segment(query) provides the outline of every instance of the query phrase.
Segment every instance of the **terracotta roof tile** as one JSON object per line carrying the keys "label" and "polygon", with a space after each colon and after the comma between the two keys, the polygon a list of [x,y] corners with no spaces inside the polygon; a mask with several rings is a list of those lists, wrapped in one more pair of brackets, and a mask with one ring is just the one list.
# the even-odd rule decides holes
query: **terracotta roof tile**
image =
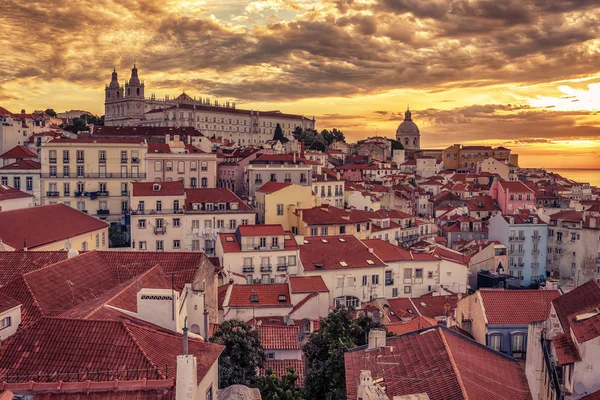
{"label": "terracotta roof tile", "polygon": [[260,370],[260,374],[263,375],[265,374],[267,369],[271,369],[279,378],[281,378],[286,375],[289,368],[293,368],[294,372],[299,376],[297,383],[298,386],[302,387],[304,384],[304,360],[292,360],[294,359],[286,360],[281,359],[279,360],[267,360],[263,366],[265,367]]}
{"label": "terracotta roof tile", "polygon": [[[242,285],[234,284],[231,293],[228,304],[224,305],[231,307],[292,307],[288,284],[244,284]],[[252,296],[256,296],[256,301],[251,301],[255,298]]]}
{"label": "terracotta roof tile", "polygon": [[566,293],[552,301],[553,305],[564,331],[569,331],[571,321],[569,320],[569,316],[579,314],[586,310],[595,307],[600,307],[600,283],[593,280],[591,280],[571,291]]}
{"label": "terracotta roof tile", "polygon": [[108,224],[95,218],[63,204],[55,204],[8,211],[0,212],[0,236],[3,242],[17,250],[22,250],[25,240],[29,249],[33,249],[40,246],[102,229],[108,228]]}
{"label": "terracotta roof tile", "polygon": [[258,192],[269,194],[276,192],[287,187],[292,186],[292,183],[277,182],[269,181],[261,186],[258,190]]}
{"label": "terracotta roof tile", "polygon": [[259,325],[258,328],[260,341],[263,347],[267,350],[293,350],[300,349],[299,337],[300,331],[298,326]]}
{"label": "terracotta roof tile", "polygon": [[239,233],[243,236],[280,236],[284,235],[284,231],[282,225],[278,224],[263,224],[259,225],[243,225],[238,227]]}
{"label": "terracotta roof tile", "polygon": [[[402,318],[416,318],[420,315],[417,309],[413,303],[410,298],[390,298],[387,299],[391,313],[390,314],[390,319],[394,320],[394,319],[398,320]],[[397,318],[391,318],[395,316]]]}
{"label": "terracotta roof tile", "polygon": [[1,159],[28,159],[32,158],[37,159],[38,155],[26,147],[21,145],[18,145],[2,154],[0,156]]}
{"label": "terracotta roof tile", "polygon": [[[193,203],[237,203],[238,207],[237,211],[252,211],[254,210],[239,197],[228,189],[224,188],[198,188],[194,189],[185,189],[186,195],[186,210],[193,210]],[[214,211],[218,213],[218,210]]]}
{"label": "terracotta roof tile", "polygon": [[4,185],[0,185],[0,201],[11,200],[22,198],[28,198],[33,197],[33,195],[26,193],[22,191],[9,186]]}
{"label": "terracotta roof tile", "polygon": [[559,296],[560,292],[556,290],[507,290],[481,289],[479,293],[483,302],[487,318],[489,324],[505,325],[510,324],[516,325],[521,324],[528,324],[532,322],[545,320],[549,317],[551,302]]}
{"label": "terracotta roof tile", "polygon": [[534,193],[534,190],[533,190],[523,183],[521,182],[499,181],[499,183],[504,189],[505,190],[510,190],[510,192],[519,193],[524,193],[529,192]]}
{"label": "terracotta roof tile", "polygon": [[[355,400],[360,370],[370,370],[373,378],[381,378],[388,397],[407,395],[418,393],[426,393],[431,400],[472,399],[497,399],[496,393],[502,393],[504,398],[516,400],[530,400],[531,396],[523,367],[518,361],[494,351],[444,327],[436,327],[386,339],[387,347],[367,352],[364,346],[345,352],[346,387],[348,399]],[[385,365],[380,361],[385,359]]]}
{"label": "terracotta roof tile", "polygon": [[400,335],[426,328],[436,326],[438,323],[438,321],[432,318],[419,316],[413,319],[408,322],[398,322],[387,324],[386,327],[389,333],[396,335]]}
{"label": "terracotta roof tile", "polygon": [[300,276],[296,277],[290,277],[289,282],[292,293],[304,293],[325,292],[329,291],[321,276]]}
{"label": "terracotta roof tile", "polygon": [[36,270],[48,265],[53,264],[66,259],[68,255],[67,251],[16,251],[12,252],[6,251],[0,251],[0,286],[3,286],[16,277],[25,273]]}
{"label": "terracotta roof tile", "polygon": [[353,235],[341,235],[339,236],[305,237],[304,242],[300,247],[300,257],[305,271],[313,271],[321,269],[332,270],[332,269],[381,267],[386,265],[375,254],[371,253],[366,245]]}
{"label": "terracotta roof tile", "polygon": [[552,340],[556,354],[559,365],[564,365],[573,363],[578,362],[582,360],[579,352],[576,346],[571,337],[570,332],[568,332],[563,334],[554,336]]}
{"label": "terracotta roof tile", "polygon": [[426,316],[431,318],[444,317],[452,310],[456,308],[459,295],[448,295],[434,296],[430,293],[417,298],[411,298],[412,301],[422,316]]}
{"label": "terracotta roof tile", "polygon": [[0,167],[0,170],[39,170],[41,169],[41,165],[39,162],[31,160],[21,160]]}
{"label": "terracotta roof tile", "polygon": [[132,194],[134,197],[143,196],[184,196],[184,188],[183,181],[173,181],[171,182],[132,182]]}

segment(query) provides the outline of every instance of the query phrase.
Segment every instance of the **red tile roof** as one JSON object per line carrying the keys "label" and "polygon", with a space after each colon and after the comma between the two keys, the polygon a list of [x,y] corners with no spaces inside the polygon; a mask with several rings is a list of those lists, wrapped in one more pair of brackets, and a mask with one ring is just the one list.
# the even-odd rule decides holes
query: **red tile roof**
{"label": "red tile roof", "polygon": [[563,221],[570,222],[579,223],[583,221],[583,212],[579,211],[565,210],[551,215],[550,218],[551,221]]}
{"label": "red tile roof", "polygon": [[22,250],[25,240],[28,248],[32,249],[55,242],[65,240],[84,234],[108,228],[108,224],[84,213],[63,204],[55,204],[8,211],[0,212],[0,237],[4,243],[17,250]]}
{"label": "red tile roof", "polygon": [[430,254],[424,253],[412,252],[399,247],[380,239],[365,239],[361,241],[369,248],[373,249],[374,253],[382,260],[386,262],[395,261],[437,261],[438,259]]}
{"label": "red tile roof", "polygon": [[[231,307],[292,307],[290,296],[289,288],[288,284],[234,284],[231,293],[228,304],[224,305]],[[251,302],[251,296],[257,296],[257,302]]]}
{"label": "red tile roof", "polygon": [[360,222],[369,222],[370,220],[369,216],[365,216],[364,213],[357,213],[328,205],[322,205],[307,209],[298,210],[297,213],[301,213],[302,217],[302,221],[309,225],[340,225],[352,224]]}
{"label": "red tile roof", "polygon": [[531,395],[523,367],[518,361],[494,351],[444,327],[436,327],[386,339],[388,346],[372,351],[366,351],[366,346],[353,349],[345,353],[345,367],[347,395],[349,400],[356,400],[358,381],[361,370],[370,370],[373,378],[382,378],[381,385],[386,387],[386,393],[388,397],[425,393],[433,400],[466,399],[496,399],[498,393],[502,393],[502,398],[517,400],[531,400]]}
{"label": "red tile roof", "polygon": [[523,183],[521,182],[499,181],[499,183],[503,188],[504,190],[508,190],[507,189],[511,192],[518,193],[523,193],[528,192],[535,193],[534,190],[533,190]]}
{"label": "red tile roof", "polygon": [[[238,227],[238,229],[245,227],[257,227],[256,232],[264,232],[260,234],[241,235],[244,236],[259,236],[266,235],[275,236],[284,235],[284,248],[280,250],[290,251],[298,249],[298,246],[292,233],[288,231],[283,231],[280,233],[272,233],[278,231],[277,227],[281,227],[281,225],[243,225]],[[246,251],[246,249],[243,250],[236,234],[234,233],[219,233],[219,240],[223,247],[223,252],[226,253]],[[281,251],[279,250],[273,249],[272,251]],[[246,231],[252,232],[252,229]],[[255,251],[253,249],[247,251]],[[265,226],[268,228],[261,228]]]}
{"label": "red tile roof", "polygon": [[30,150],[26,146],[18,145],[2,154],[0,156],[1,159],[19,159],[38,158],[38,155]]}
{"label": "red tile roof", "polygon": [[165,135],[194,136],[203,136],[198,130],[192,127],[161,127],[139,126],[109,126],[105,125],[103,126],[95,126],[93,134],[94,137],[125,137],[129,136],[150,137],[157,137],[164,140]]}
{"label": "red tile roof", "polygon": [[[228,189],[224,188],[199,188],[195,189],[185,189],[186,195],[186,210],[193,210],[193,203],[230,203],[234,202],[238,203],[238,211],[252,211],[254,210],[240,198]],[[228,209],[228,213],[233,211],[231,210]],[[218,213],[218,210],[214,211]]]}
{"label": "red tile roof", "polygon": [[332,270],[346,268],[359,268],[382,267],[386,265],[376,255],[370,252],[368,247],[362,243],[359,239],[352,235],[342,235],[340,236],[325,236],[305,237],[304,242],[300,247],[300,257],[305,271],[313,271],[321,269]]}
{"label": "red tile roof", "polygon": [[507,325],[511,325],[528,324],[532,322],[545,320],[549,317],[551,302],[561,294],[556,290],[508,290],[482,289],[478,291],[481,297],[487,318],[488,324]]}
{"label": "red tile roof", "polygon": [[[148,153],[152,153],[177,154],[172,152],[170,144],[165,143],[148,143]],[[192,154],[205,153],[205,152],[196,147],[191,144],[185,144],[184,146],[187,151],[188,152],[184,154]],[[174,147],[177,148],[179,147]]]}
{"label": "red tile roof", "polygon": [[580,400],[600,400],[600,390],[599,390],[592,393],[581,398]]}
{"label": "red tile roof", "polygon": [[26,193],[22,191],[9,186],[4,185],[0,185],[0,201],[11,200],[23,198],[28,198],[33,197],[33,195]]}
{"label": "red tile roof", "polygon": [[445,317],[450,312],[456,308],[459,295],[445,295],[435,296],[430,293],[420,297],[411,299],[413,303],[419,311],[420,315],[432,318],[441,317]]}
{"label": "red tile roof", "polygon": [[260,342],[266,350],[299,350],[300,346],[299,339],[300,331],[298,326],[259,325],[258,328]]}
{"label": "red tile roof", "polygon": [[390,320],[398,320],[402,318],[415,318],[419,316],[419,312],[413,303],[410,298],[389,298],[387,300],[389,305],[390,315]]}
{"label": "red tile roof", "polygon": [[31,160],[21,160],[0,167],[0,170],[37,170],[41,169],[41,165],[39,162]]}
{"label": "red tile roof", "polygon": [[[132,321],[102,321],[56,318],[44,318],[37,323],[22,329],[5,341],[0,349],[0,376],[9,375],[8,382],[26,381],[38,374],[60,374],[61,380],[127,380],[127,368],[131,379],[134,375],[130,372],[138,368],[154,372],[151,376],[166,380],[166,369],[171,374],[176,371],[176,357],[182,352],[183,340],[181,335],[138,320]],[[198,382],[202,379],[217,360],[223,349],[222,346],[192,338],[188,339],[189,353],[197,357]],[[96,370],[109,371],[102,374],[84,373]]]}
{"label": "red tile roof", "polygon": [[284,231],[282,225],[278,224],[264,224],[262,225],[242,225],[238,227],[239,233],[243,236],[284,236]]}
{"label": "red tile roof", "polygon": [[397,335],[401,335],[418,330],[430,327],[436,326],[438,323],[438,321],[432,318],[420,316],[413,319],[408,322],[397,322],[391,323],[386,325],[388,332]]}
{"label": "red tile roof", "polygon": [[276,192],[287,187],[292,186],[292,183],[277,182],[269,181],[261,186],[258,190],[258,192],[269,194]]}
{"label": "red tile roof", "polygon": [[46,145],[54,145],[52,144],[60,145],[66,143],[90,143],[113,144],[138,144],[143,145],[144,143],[143,139],[128,139],[115,137],[107,138],[102,138],[98,137],[88,138],[80,137],[82,138],[56,138],[49,141]]}
{"label": "red tile roof", "polygon": [[552,340],[559,365],[564,365],[573,363],[578,362],[582,360],[579,352],[576,346],[571,337],[570,331],[563,334],[554,336]]}
{"label": "red tile roof", "polygon": [[[183,181],[176,181],[168,182],[132,182],[132,194],[134,197],[143,196],[184,196],[184,186]],[[156,185],[157,185],[158,190],[154,190]]]}
{"label": "red tile roof", "polygon": [[292,293],[304,293],[325,292],[329,291],[321,276],[300,276],[296,277],[289,277],[289,282]]}
{"label": "red tile roof", "polygon": [[57,382],[53,383],[41,382],[15,383],[0,383],[0,390],[3,390],[2,394],[10,393],[11,399],[13,394],[20,396],[32,396],[37,400],[78,400],[90,398],[101,398],[107,400],[175,400],[175,390],[174,378],[156,380],[148,380],[144,379],[127,381],[109,381],[93,382],[89,380],[78,382]]}
{"label": "red tile roof", "polygon": [[281,359],[279,360],[268,360],[264,363],[264,367],[260,371],[260,375],[265,375],[267,369],[271,369],[279,378],[281,378],[286,375],[289,368],[292,368],[299,377],[297,383],[298,386],[302,387],[304,384],[304,360],[285,360]]}
{"label": "red tile roof", "polygon": [[583,313],[584,311],[594,307],[600,307],[600,284],[592,279],[584,284],[572,290],[553,300],[552,303],[563,328],[565,332],[569,331],[571,322],[569,316]]}
{"label": "red tile roof", "polygon": [[600,314],[598,306],[594,306],[587,309],[582,310],[579,312],[569,315],[568,318],[572,332],[578,343],[583,343],[596,338],[600,336]]}
{"label": "red tile roof", "polygon": [[7,251],[0,251],[0,286],[4,286],[12,279],[28,272],[36,270],[48,265],[53,264],[66,259],[68,255],[67,251]]}

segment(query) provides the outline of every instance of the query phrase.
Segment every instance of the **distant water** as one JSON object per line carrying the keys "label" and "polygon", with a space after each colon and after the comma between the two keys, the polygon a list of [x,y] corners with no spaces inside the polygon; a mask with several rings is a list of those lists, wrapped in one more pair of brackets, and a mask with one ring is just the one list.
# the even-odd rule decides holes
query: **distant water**
{"label": "distant water", "polygon": [[581,183],[587,182],[593,186],[600,187],[600,170],[571,169],[548,169],[549,172],[553,172],[565,177]]}

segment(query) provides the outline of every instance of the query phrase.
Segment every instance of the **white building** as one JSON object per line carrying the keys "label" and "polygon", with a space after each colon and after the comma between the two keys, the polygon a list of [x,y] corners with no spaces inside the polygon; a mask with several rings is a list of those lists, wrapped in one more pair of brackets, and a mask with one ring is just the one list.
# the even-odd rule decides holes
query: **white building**
{"label": "white building", "polygon": [[269,181],[276,182],[292,183],[304,186],[311,186],[312,182],[312,166],[307,164],[305,160],[293,154],[264,154],[251,161],[246,170],[247,182],[247,193],[253,199],[257,190],[265,183]]}
{"label": "white building", "polygon": [[138,250],[161,251],[201,251],[210,256],[215,254],[215,243],[219,233],[226,232],[234,232],[239,225],[255,224],[255,212],[237,196],[227,189],[184,189],[181,180],[172,182],[136,182],[132,184],[133,188],[130,200],[131,204],[131,224],[132,246]]}
{"label": "white building", "polygon": [[32,195],[2,184],[0,184],[0,211],[7,211],[31,207],[34,205]]}

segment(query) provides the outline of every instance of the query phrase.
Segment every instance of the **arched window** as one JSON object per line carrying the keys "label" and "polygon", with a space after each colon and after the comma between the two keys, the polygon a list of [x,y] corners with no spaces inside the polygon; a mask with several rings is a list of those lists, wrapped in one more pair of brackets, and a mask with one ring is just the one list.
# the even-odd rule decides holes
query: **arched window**
{"label": "arched window", "polygon": [[107,92],[107,99],[110,98],[110,92]]}
{"label": "arched window", "polygon": [[190,170],[192,171],[196,171],[197,169],[197,163],[196,161],[192,161],[190,164]]}
{"label": "arched window", "polygon": [[405,138],[405,145],[408,146],[409,144],[409,138],[407,138],[409,137]]}
{"label": "arched window", "polygon": [[183,161],[179,161],[178,164],[178,173],[184,173],[185,171],[185,163]]}
{"label": "arched window", "polygon": [[521,332],[517,332],[512,334],[511,343],[512,349],[512,356],[515,358],[523,358],[523,357],[525,353],[525,334]]}
{"label": "arched window", "polygon": [[171,161],[167,161],[166,166],[166,171],[172,171],[173,169],[173,163]]}
{"label": "arched window", "polygon": [[202,188],[207,188],[207,178],[203,177],[202,179],[201,177],[201,182]]}
{"label": "arched window", "polygon": [[488,335],[488,347],[496,351],[501,351],[502,349],[502,334],[498,333],[496,333]]}
{"label": "arched window", "polygon": [[129,97],[130,93],[130,88],[128,88],[127,90],[127,94]]}
{"label": "arched window", "polygon": [[197,186],[197,178],[193,177],[192,176],[190,183],[190,187],[192,188],[196,188]]}
{"label": "arched window", "polygon": [[191,332],[196,334],[200,334],[200,328],[198,324],[193,324],[192,326],[191,324],[190,330]]}
{"label": "arched window", "polygon": [[208,163],[206,162],[202,162],[201,165],[201,171],[207,171],[207,169]]}
{"label": "arched window", "polygon": [[415,137],[413,140],[413,146],[416,147],[417,145],[417,140]]}
{"label": "arched window", "polygon": [[116,92],[117,96],[115,97],[119,98],[120,96],[120,92],[118,91]]}
{"label": "arched window", "polygon": [[139,97],[140,93],[140,88],[137,88],[136,91],[136,92]]}
{"label": "arched window", "polygon": [[162,171],[162,163],[159,161],[155,161],[154,166],[154,168],[155,172],[159,172]]}

